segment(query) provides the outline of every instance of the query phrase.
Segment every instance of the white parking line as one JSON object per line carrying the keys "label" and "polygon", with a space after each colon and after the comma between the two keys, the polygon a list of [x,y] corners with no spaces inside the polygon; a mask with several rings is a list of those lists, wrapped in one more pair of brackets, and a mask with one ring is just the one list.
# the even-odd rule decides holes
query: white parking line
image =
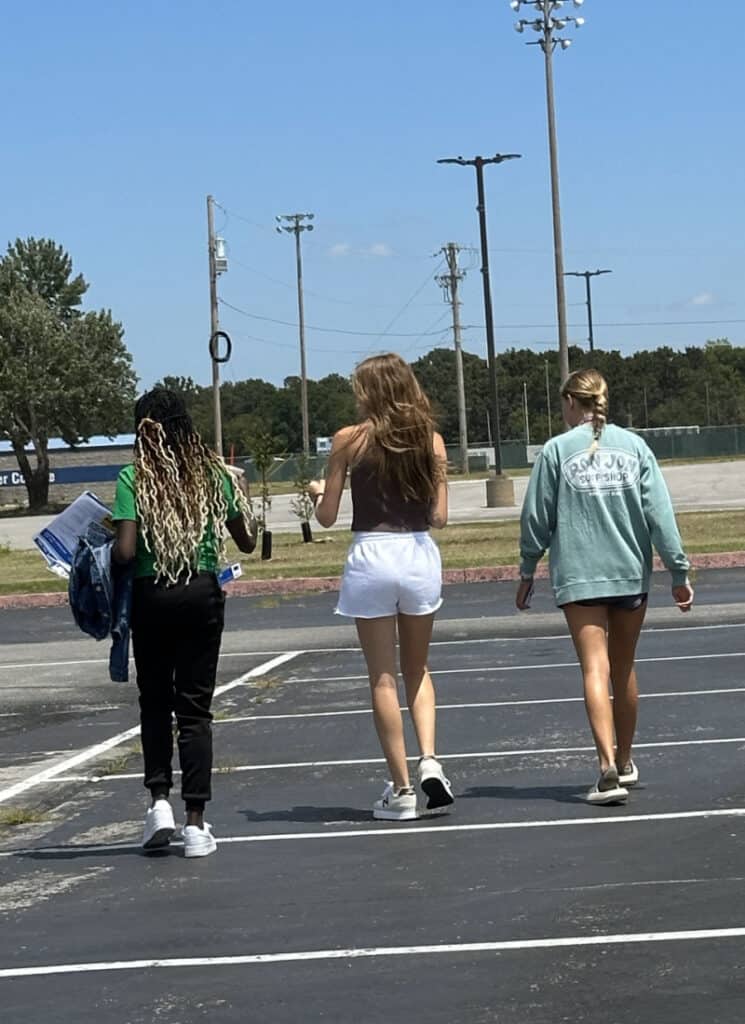
{"label": "white parking line", "polygon": [[[233,766],[215,770],[222,774],[227,774],[295,769],[313,769],[329,767],[345,767],[384,764],[384,757],[270,763]],[[540,756],[595,752],[595,746],[576,746],[553,748],[521,748],[498,751],[481,751],[437,755],[441,761],[467,760],[485,760],[517,757]],[[745,744],[745,737],[733,737],[635,743],[633,749],[662,749],[679,747],[739,744]],[[94,783],[140,779],[142,773],[124,773],[101,776],[61,776],[58,781]],[[416,762],[418,757],[408,757],[409,762]],[[174,775],[180,774],[174,769]]]}
{"label": "white parking line", "polygon": [[548,937],[535,939],[483,942],[314,950],[290,952],[180,958],[107,961],[59,964],[20,968],[0,968],[0,978],[14,978],[113,971],[207,967],[222,967],[316,961],[328,961],[387,957],[514,952],[531,950],[678,942],[694,942],[745,938],[745,927],[600,935]]}
{"label": "white parking line", "polygon": [[[0,791],[0,804],[40,784],[51,781],[65,781],[70,779],[63,774],[69,770],[96,758],[117,746],[139,735],[140,727],[136,726],[117,734],[100,743],[91,746],[60,762]],[[215,688],[215,698],[256,677],[264,675],[295,657],[301,652],[294,651],[282,654],[252,669],[233,680]]]}
{"label": "white parking line", "polygon": [[[213,724],[220,725],[269,720],[286,720],[366,715],[373,714],[370,708],[338,710],[333,711],[233,716],[218,719]],[[437,704],[435,709],[439,712],[448,710],[477,709],[575,703],[584,703],[584,697],[564,697],[562,698],[541,698],[484,702]],[[659,692],[638,695],[640,699],[657,699],[736,694],[745,693],[745,686],[734,688],[708,689],[685,691]],[[399,708],[403,712],[409,711],[405,705]]]}
{"label": "white parking line", "polygon": [[[406,835],[419,835],[431,833],[445,833],[511,831],[529,829],[560,828],[655,823],[670,821],[721,818],[745,818],[745,807],[735,808],[645,814],[536,820],[458,824],[440,824],[404,826],[399,825],[317,832],[287,832],[218,837],[219,845],[244,844],[287,841],[328,840],[356,838],[394,838]],[[141,843],[113,843],[106,844],[27,848],[0,852],[0,859],[33,856],[37,857],[70,854],[79,855],[131,851],[142,852]],[[171,845],[178,847],[181,843],[175,840]]]}
{"label": "white parking line", "polygon": [[[540,671],[548,669],[579,668],[579,661],[557,663],[535,663],[516,665],[499,665],[457,668],[431,669],[432,674],[441,677],[450,675],[531,671]],[[716,653],[643,658],[636,658],[634,664],[676,662],[745,657],[745,652]],[[289,677],[287,682],[298,683],[332,682],[368,680],[368,674],[332,676]]]}
{"label": "white parking line", "polygon": [[[570,634],[561,633],[541,636],[523,635],[518,636],[445,640],[433,640],[430,647],[490,644],[571,640]],[[50,661],[39,661],[15,663],[0,663],[0,671],[9,670],[34,669],[86,665],[108,665],[108,658]],[[642,632],[642,636],[649,634],[736,629],[743,629],[743,623],[721,623],[671,627],[647,627]],[[330,653],[352,653],[361,654],[359,646],[341,647],[315,648],[296,653],[312,655]],[[221,660],[231,658],[275,656],[285,652],[275,651],[243,651],[221,653]]]}

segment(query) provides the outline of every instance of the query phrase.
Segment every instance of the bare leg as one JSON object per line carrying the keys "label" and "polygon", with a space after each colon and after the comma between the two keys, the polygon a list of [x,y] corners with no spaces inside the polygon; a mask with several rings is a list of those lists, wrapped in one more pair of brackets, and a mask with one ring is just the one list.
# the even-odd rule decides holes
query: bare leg
{"label": "bare leg", "polygon": [[644,620],[647,606],[645,602],[637,611],[610,608],[608,618],[608,648],[611,681],[614,699],[613,704],[613,715],[617,742],[616,761],[620,769],[631,761],[631,751],[636,726],[638,697],[637,681],[634,663],[637,642]]}
{"label": "bare leg", "polygon": [[367,665],[370,682],[375,726],[394,786],[398,789],[410,786],[404,739],[403,725],[397,688],[396,655],[396,616],[389,616],[373,619],[355,619],[360,641]]}
{"label": "bare leg", "polygon": [[563,607],[569,628],[580,663],[583,677],[585,705],[597,749],[601,773],[615,763],[614,744],[614,725],[609,690],[610,669],[606,634],[608,611],[606,606],[583,606],[576,604],[570,604]]}
{"label": "bare leg", "polygon": [[407,700],[418,741],[421,756],[435,756],[435,694],[432,680],[427,667],[427,660],[433,625],[434,615],[415,616],[399,614],[398,623],[401,671],[405,684]]}

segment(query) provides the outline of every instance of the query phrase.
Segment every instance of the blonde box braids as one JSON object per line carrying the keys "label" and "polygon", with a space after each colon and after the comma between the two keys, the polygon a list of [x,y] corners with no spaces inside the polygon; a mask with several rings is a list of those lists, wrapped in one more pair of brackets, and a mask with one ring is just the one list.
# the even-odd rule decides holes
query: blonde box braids
{"label": "blonde box braids", "polygon": [[[179,429],[172,431],[160,420],[146,416],[138,421],[134,458],[135,492],[139,524],[146,548],[153,555],[156,579],[175,583],[186,574],[190,575],[197,570],[200,544],[206,532],[211,529],[216,561],[227,561],[226,551],[228,503],[225,496],[224,481],[226,470],[222,460],[203,443],[186,416],[173,416],[166,419],[180,420]],[[237,508],[248,522],[253,516],[250,501],[236,483],[232,482]]]}

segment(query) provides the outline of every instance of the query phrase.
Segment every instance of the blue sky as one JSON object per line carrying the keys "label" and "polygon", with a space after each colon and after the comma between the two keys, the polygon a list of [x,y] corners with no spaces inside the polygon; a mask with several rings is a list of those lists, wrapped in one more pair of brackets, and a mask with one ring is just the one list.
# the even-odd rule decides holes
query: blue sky
{"label": "blue sky", "polygon": [[[0,48],[5,143],[0,201],[0,245],[18,236],[48,236],[63,244],[91,284],[88,305],[109,307],[123,324],[143,384],[170,372],[209,382],[209,321],[205,197],[211,191],[227,212],[217,211],[217,227],[227,241],[231,267],[219,284],[221,298],[253,316],[223,308],[221,326],[234,337],[234,356],[225,378],[261,377],[276,383],[299,370],[297,329],[270,321],[297,322],[293,238],[274,233],[275,214],[313,210],[316,230],[304,237],[309,376],[348,371],[367,353],[392,347],[413,359],[437,344],[450,344],[449,312],[435,283],[436,253],[447,240],[474,247],[478,240],[473,170],[436,165],[437,157],[517,151],[523,159],[486,170],[497,347],[554,345],[556,337],[544,85],[540,51],[515,33],[507,0],[380,0],[375,4],[169,0],[111,4],[46,1],[6,8]],[[745,203],[742,190],[744,69],[736,30],[742,3],[726,0],[713,5],[586,0],[571,49],[556,55],[556,84],[566,269],[613,268],[593,289],[597,344],[627,352],[664,343],[679,347],[722,335],[745,345],[745,323],[661,326],[662,321],[745,321]],[[477,256],[466,252],[462,315],[466,350],[485,353]],[[567,280],[571,340],[586,336],[582,280]]]}

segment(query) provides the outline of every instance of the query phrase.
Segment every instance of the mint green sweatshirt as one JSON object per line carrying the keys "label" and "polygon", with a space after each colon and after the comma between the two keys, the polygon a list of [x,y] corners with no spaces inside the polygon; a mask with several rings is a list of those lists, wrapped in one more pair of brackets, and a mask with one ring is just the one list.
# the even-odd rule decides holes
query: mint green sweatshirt
{"label": "mint green sweatshirt", "polygon": [[550,574],[557,605],[593,598],[640,594],[648,591],[653,558],[652,545],[656,548],[675,585],[685,584],[690,563],[683,550],[668,490],[654,455],[641,437],[615,425],[607,425],[602,432],[599,448],[591,456],[592,424],[584,423],[548,441],[533,467],[521,514],[521,575],[531,576],[545,551],[549,551]]}

